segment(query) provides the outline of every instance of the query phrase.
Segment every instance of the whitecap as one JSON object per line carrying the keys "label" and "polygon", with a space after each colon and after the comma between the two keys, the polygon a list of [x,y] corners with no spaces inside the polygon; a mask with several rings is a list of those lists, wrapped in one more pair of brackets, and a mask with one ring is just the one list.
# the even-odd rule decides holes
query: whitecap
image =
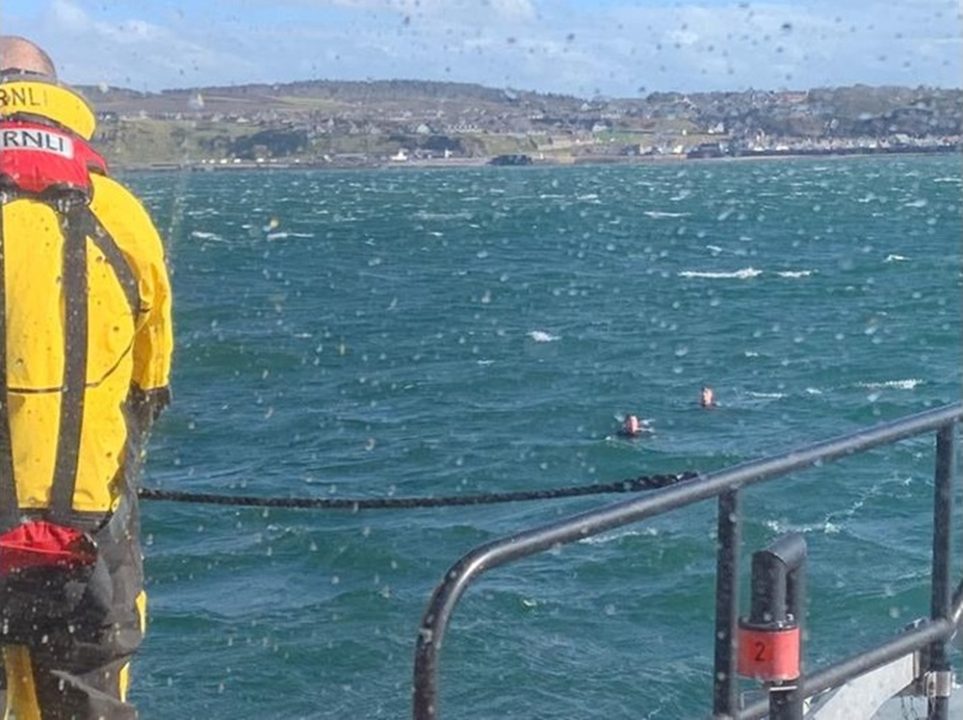
{"label": "whitecap", "polygon": [[289,233],[285,232],[277,232],[275,233],[269,233],[265,236],[267,240],[276,240],[285,239],[289,237]]}
{"label": "whitecap", "polygon": [[929,202],[925,199],[921,198],[916,200],[915,200],[904,203],[903,207],[910,208],[922,208],[927,206]]}
{"label": "whitecap", "polygon": [[197,239],[206,240],[222,240],[223,238],[219,235],[217,233],[200,231],[192,231],[190,236]]}
{"label": "whitecap", "polygon": [[711,252],[715,254],[717,254],[723,252],[723,248],[720,247],[715,245],[706,245],[705,248]]}
{"label": "whitecap", "polygon": [[922,379],[912,378],[910,379],[893,380],[876,382],[865,382],[857,383],[858,387],[869,389],[889,389],[912,390],[924,382]]}
{"label": "whitecap", "polygon": [[791,531],[806,534],[817,533],[821,532],[827,535],[833,535],[841,532],[841,527],[837,524],[828,519],[822,523],[818,523],[799,525],[795,525],[775,520],[769,520],[765,522],[766,526],[775,533],[782,534]]}
{"label": "whitecap", "polygon": [[677,274],[681,277],[690,278],[723,279],[750,279],[761,275],[763,271],[748,267],[739,270],[728,272],[692,271],[681,271]]}
{"label": "whitecap", "polygon": [[687,217],[691,213],[683,212],[650,211],[644,211],[643,214],[652,219],[671,218]]}
{"label": "whitecap", "polygon": [[933,179],[933,183],[948,183],[961,184],[961,178],[957,177],[941,177]]}
{"label": "whitecap", "polygon": [[883,262],[896,262],[907,261],[908,257],[897,254],[888,254]]}
{"label": "whitecap", "polygon": [[805,392],[810,395],[822,395],[823,391],[817,388],[812,387],[805,388]]}
{"label": "whitecap", "polygon": [[756,398],[767,399],[781,399],[786,397],[786,394],[777,392],[757,392],[749,391],[749,395]]}
{"label": "whitecap", "polygon": [[581,201],[594,201],[598,200],[599,196],[594,193],[587,193],[589,194],[576,195],[577,199]]}
{"label": "whitecap", "polygon": [[627,537],[656,537],[660,534],[658,530],[650,527],[646,528],[618,531],[585,538],[579,541],[581,543],[596,545],[601,545],[620,540]]}
{"label": "whitecap", "polygon": [[473,214],[469,211],[451,212],[439,212],[419,211],[414,213],[414,217],[421,220],[456,220],[460,219],[465,220],[473,218]]}
{"label": "whitecap", "polygon": [[540,330],[533,330],[526,334],[533,340],[538,343],[546,343],[560,340],[561,338],[548,332]]}
{"label": "whitecap", "polygon": [[814,271],[810,270],[803,270],[799,271],[780,271],[776,273],[779,276],[785,278],[797,278],[808,277],[812,275]]}

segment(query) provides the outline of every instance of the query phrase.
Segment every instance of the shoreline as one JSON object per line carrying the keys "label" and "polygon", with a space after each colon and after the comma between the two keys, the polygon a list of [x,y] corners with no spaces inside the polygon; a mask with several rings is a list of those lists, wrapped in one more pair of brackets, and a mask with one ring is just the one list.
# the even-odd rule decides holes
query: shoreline
{"label": "shoreline", "polygon": [[[517,166],[531,168],[554,168],[617,165],[677,165],[681,163],[738,162],[802,159],[828,159],[921,156],[961,154],[963,148],[956,146],[936,146],[910,149],[798,152],[765,152],[753,154],[708,156],[688,155],[654,156],[588,156],[558,160],[533,160],[532,164]],[[472,158],[426,159],[399,162],[346,163],[322,162],[257,162],[245,161],[220,164],[180,163],[157,163],[145,165],[130,165],[111,163],[113,170],[124,173],[167,172],[216,173],[250,171],[326,171],[363,170],[449,169],[492,167],[493,156]]]}

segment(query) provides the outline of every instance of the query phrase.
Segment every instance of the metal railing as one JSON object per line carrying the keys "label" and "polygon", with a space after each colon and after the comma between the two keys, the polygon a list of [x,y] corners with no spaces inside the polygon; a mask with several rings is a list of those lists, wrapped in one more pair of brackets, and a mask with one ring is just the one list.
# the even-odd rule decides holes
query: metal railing
{"label": "metal railing", "polygon": [[934,409],[780,455],[735,466],[669,488],[579,514],[479,546],[457,560],[434,591],[422,619],[416,646],[414,670],[413,713],[414,720],[436,720],[440,717],[438,676],[440,651],[455,607],[471,583],[488,570],[567,544],[712,498],[718,498],[718,535],[716,601],[715,665],[712,718],[750,720],[765,717],[769,705],[765,699],[740,711],[736,643],[738,623],[739,552],[741,541],[740,499],[742,488],[925,433],[937,433],[934,511],[931,618],[890,641],[809,675],[802,682],[802,694],[807,697],[837,686],[900,657],[926,648],[926,670],[934,688],[929,701],[929,720],[948,720],[948,689],[952,675],[946,646],[963,616],[963,581],[953,592],[951,577],[951,526],[958,422],[963,418],[963,405],[956,404]]}

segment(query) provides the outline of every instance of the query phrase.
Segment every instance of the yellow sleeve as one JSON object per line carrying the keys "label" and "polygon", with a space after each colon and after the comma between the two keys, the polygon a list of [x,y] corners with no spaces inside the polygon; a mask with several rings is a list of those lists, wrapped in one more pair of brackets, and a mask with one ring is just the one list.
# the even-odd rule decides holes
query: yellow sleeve
{"label": "yellow sleeve", "polygon": [[91,208],[104,227],[112,237],[137,278],[141,305],[136,327],[133,349],[133,383],[136,389],[149,393],[153,391],[166,391],[169,385],[173,347],[172,304],[171,290],[162,241],[145,208],[132,194],[116,181],[97,175],[91,175],[94,190]]}

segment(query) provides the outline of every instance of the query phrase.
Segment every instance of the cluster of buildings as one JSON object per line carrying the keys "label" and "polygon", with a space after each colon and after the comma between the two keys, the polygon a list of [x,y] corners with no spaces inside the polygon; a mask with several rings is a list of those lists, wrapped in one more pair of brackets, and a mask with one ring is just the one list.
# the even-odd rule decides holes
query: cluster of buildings
{"label": "cluster of buildings", "polygon": [[[943,151],[961,148],[961,91],[926,88],[828,88],[804,92],[654,93],[644,98],[585,100],[571,97],[495,90],[473,86],[398,81],[393,83],[302,83],[295,86],[224,88],[209,91],[175,91],[102,103],[100,141],[109,149],[124,143],[131,125],[150,122],[179,137],[180,156],[158,160],[218,167],[289,164],[401,164],[426,161],[455,162],[507,154],[526,155],[543,162],[628,161],[635,159]],[[297,102],[288,94],[297,90]]]}

